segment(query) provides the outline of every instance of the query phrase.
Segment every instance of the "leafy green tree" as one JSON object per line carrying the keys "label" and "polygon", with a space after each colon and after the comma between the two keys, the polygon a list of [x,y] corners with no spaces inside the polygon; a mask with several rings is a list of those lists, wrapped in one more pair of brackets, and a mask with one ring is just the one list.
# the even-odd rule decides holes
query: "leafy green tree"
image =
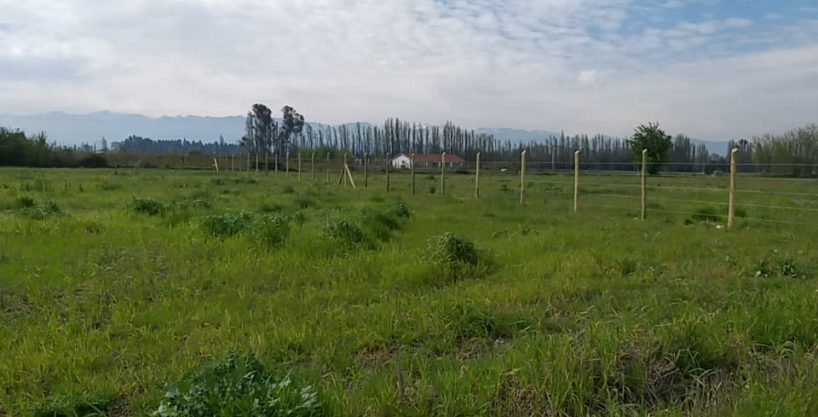
{"label": "leafy green tree", "polygon": [[637,162],[641,161],[642,151],[647,148],[648,172],[653,175],[658,173],[659,169],[668,159],[668,153],[672,146],[671,136],[666,134],[659,126],[658,122],[645,125],[641,125],[635,129],[635,133],[629,141],[630,147]]}

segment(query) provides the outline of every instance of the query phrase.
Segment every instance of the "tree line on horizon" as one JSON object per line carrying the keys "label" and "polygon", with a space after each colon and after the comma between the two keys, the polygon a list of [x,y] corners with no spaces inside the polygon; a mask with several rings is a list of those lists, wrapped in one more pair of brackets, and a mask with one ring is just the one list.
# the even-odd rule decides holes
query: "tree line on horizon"
{"label": "tree line on horizon", "polygon": [[[218,141],[156,140],[133,135],[108,147],[104,140],[102,150],[86,145],[63,147],[48,143],[46,133],[41,133],[28,137],[19,130],[0,128],[0,165],[45,167],[104,166],[104,153],[113,152],[136,155],[199,155],[215,157],[237,155],[251,155],[265,166],[273,166],[267,158],[280,159],[288,152],[293,156],[300,151],[335,157],[346,151],[352,159],[361,160],[366,155],[372,159],[387,159],[401,153],[446,153],[459,155],[471,162],[479,151],[483,162],[518,162],[520,153],[525,148],[530,162],[544,168],[553,162],[559,170],[572,166],[574,151],[580,150],[582,169],[615,170],[630,170],[638,168],[639,154],[631,144],[639,133],[640,126],[633,137],[624,139],[598,135],[549,136],[538,140],[515,142],[460,127],[449,121],[441,126],[416,123],[390,117],[380,126],[359,123],[334,126],[309,124],[292,106],[283,106],[281,119],[274,119],[271,110],[263,104],[254,104],[247,113],[244,135],[237,141],[230,142],[221,137]],[[813,124],[779,135],[768,134],[748,140],[730,141],[728,149],[738,148],[739,170],[773,175],[818,176],[818,128]],[[665,143],[652,165],[665,165],[663,170],[678,172],[709,172],[726,169],[728,161],[725,156],[709,152],[704,144],[696,144],[686,135],[668,136],[661,132]]]}

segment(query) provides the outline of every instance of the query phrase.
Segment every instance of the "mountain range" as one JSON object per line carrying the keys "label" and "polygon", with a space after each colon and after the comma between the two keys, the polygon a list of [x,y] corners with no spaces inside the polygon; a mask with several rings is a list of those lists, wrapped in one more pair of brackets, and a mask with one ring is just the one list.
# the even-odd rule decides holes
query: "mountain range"
{"label": "mountain range", "polygon": [[[60,145],[78,145],[84,143],[95,144],[105,138],[109,143],[122,140],[132,135],[155,139],[184,139],[207,142],[217,141],[221,135],[228,142],[235,142],[244,134],[245,116],[227,116],[221,117],[199,116],[164,116],[155,118],[139,114],[104,112],[73,114],[61,112],[55,112],[27,115],[0,115],[0,126],[22,130],[28,133],[46,132],[50,140]],[[478,128],[476,132],[491,134],[497,138],[517,142],[539,141],[552,136],[560,136],[559,132],[540,130],[528,130],[508,128]],[[728,146],[728,141],[707,141],[692,139],[695,144],[705,144],[711,153],[724,155]],[[327,126],[320,123],[311,123],[314,128]],[[355,121],[346,125],[356,125]],[[362,126],[369,124],[361,121]]]}

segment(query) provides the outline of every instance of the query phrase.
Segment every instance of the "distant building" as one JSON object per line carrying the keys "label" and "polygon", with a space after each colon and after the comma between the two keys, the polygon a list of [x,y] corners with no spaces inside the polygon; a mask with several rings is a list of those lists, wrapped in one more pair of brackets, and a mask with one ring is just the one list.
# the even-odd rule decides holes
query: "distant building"
{"label": "distant building", "polygon": [[[415,154],[414,158],[416,169],[433,168],[440,168],[442,160],[442,154]],[[401,153],[394,157],[391,162],[394,169],[412,169],[412,161],[411,154],[407,154]],[[447,153],[445,157],[446,168],[462,168],[466,161],[461,157],[457,155]]]}

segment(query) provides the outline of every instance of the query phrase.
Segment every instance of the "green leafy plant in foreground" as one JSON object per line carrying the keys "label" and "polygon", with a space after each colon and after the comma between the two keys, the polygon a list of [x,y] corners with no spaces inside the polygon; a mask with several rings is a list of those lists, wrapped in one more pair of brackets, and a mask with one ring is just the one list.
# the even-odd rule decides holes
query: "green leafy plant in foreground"
{"label": "green leafy plant in foreground", "polygon": [[202,368],[181,384],[167,386],[164,400],[151,415],[155,417],[203,417],[220,416],[243,417],[269,416],[316,417],[329,415],[321,401],[318,394],[311,386],[299,384],[289,376],[277,378],[269,374],[253,355],[242,356],[231,354],[225,360]]}
{"label": "green leafy plant in foreground", "polygon": [[206,232],[215,237],[227,237],[235,235],[243,231],[249,227],[253,220],[253,216],[248,213],[242,212],[237,213],[229,213],[207,216],[202,219],[201,226]]}
{"label": "green leafy plant in foreground", "polygon": [[425,258],[439,268],[445,274],[450,278],[455,279],[463,278],[468,275],[473,275],[477,274],[480,264],[480,258],[475,244],[467,238],[451,233],[447,232],[428,241],[425,253]]}

